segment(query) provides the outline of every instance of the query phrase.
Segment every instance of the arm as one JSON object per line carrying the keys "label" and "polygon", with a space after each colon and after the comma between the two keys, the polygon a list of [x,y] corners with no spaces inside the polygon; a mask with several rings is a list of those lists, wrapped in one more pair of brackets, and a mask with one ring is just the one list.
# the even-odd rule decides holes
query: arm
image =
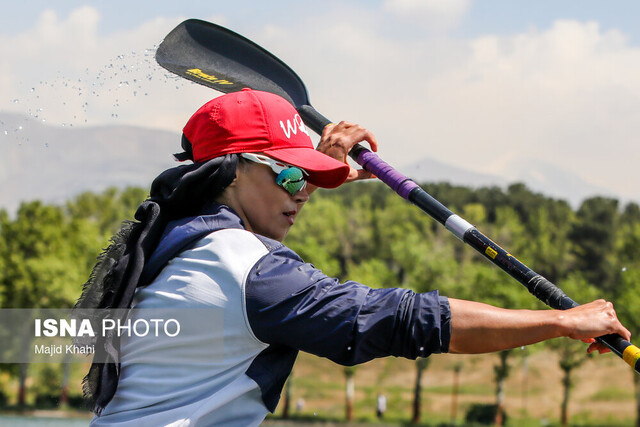
{"label": "arm", "polygon": [[297,255],[287,248],[281,245],[260,260],[249,273],[245,285],[246,307],[247,318],[252,331],[259,340],[265,343],[285,346],[328,358],[343,365],[362,363],[377,357],[395,356],[413,359],[447,351],[449,342],[450,316],[448,300],[434,291],[427,293],[417,294],[408,289],[394,288],[373,289],[352,281],[341,283],[335,278],[328,277],[311,265],[303,263]]}
{"label": "arm", "polygon": [[620,324],[612,304],[604,300],[598,300],[566,311],[552,310],[511,310],[494,307],[489,305],[465,300],[449,299],[451,314],[451,338],[449,351],[453,353],[486,353],[531,344],[553,338],[564,336],[591,343],[587,352],[597,351],[601,353],[609,351],[606,347],[597,342],[592,338],[616,332],[626,339],[630,340],[630,332]]}
{"label": "arm", "polygon": [[[597,351],[601,353],[611,351],[605,346],[596,342],[594,338],[610,333],[618,333],[626,339],[630,338],[630,332],[621,325],[610,302],[599,300],[566,311],[550,310],[508,310],[469,301],[451,299],[451,343],[448,351],[456,353],[478,353],[489,352],[526,345],[553,338],[563,336],[579,339],[591,344],[588,349],[589,352]],[[343,121],[336,125],[330,124],[325,127],[317,150],[347,164],[347,154],[355,144],[366,141],[370,144],[372,151],[377,151],[378,146],[376,138],[371,132],[359,125]],[[365,170],[351,168],[347,182],[375,177]],[[308,193],[314,191],[316,187],[308,186]]]}

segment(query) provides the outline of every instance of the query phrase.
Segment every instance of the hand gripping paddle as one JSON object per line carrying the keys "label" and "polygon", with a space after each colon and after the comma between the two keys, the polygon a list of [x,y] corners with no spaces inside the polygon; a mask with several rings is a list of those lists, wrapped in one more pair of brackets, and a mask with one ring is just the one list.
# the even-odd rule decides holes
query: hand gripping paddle
{"label": "hand gripping paddle", "polygon": [[[305,85],[295,72],[279,59],[258,45],[242,36],[218,25],[195,19],[191,19],[181,23],[167,35],[156,52],[156,60],[162,67],[182,77],[225,93],[236,92],[246,87],[278,94],[293,104],[306,124],[320,135],[324,127],[331,122],[311,106]],[[526,287],[535,296],[552,308],[565,310],[579,305],[552,283],[526,266],[475,228],[465,220],[452,212],[415,183],[394,169],[369,150],[358,144],[350,151],[350,156],[365,169],[371,172],[405,199],[409,200],[442,224],[457,237],[475,249]],[[640,368],[640,349],[615,333],[597,338],[638,372]]]}

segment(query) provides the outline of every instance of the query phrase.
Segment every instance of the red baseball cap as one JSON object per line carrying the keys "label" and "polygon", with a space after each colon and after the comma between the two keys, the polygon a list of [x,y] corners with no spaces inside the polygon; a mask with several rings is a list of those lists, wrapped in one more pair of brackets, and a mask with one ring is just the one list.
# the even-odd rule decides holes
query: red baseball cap
{"label": "red baseball cap", "polygon": [[308,182],[319,187],[336,188],[346,180],[350,169],[348,165],[314,149],[309,133],[297,111],[287,100],[275,94],[246,88],[241,91],[222,95],[206,103],[190,118],[183,130],[184,135],[191,144],[194,162],[200,162],[224,155],[235,153],[262,153],[280,161],[302,168],[308,173]]}

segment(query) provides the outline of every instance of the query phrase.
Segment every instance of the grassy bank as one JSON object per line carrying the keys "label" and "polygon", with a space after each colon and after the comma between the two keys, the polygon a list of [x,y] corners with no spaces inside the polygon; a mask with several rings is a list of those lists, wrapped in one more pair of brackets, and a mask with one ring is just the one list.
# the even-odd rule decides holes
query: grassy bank
{"label": "grassy bank", "polygon": [[[498,355],[433,355],[423,376],[422,387],[422,419],[425,425],[446,425],[452,421],[452,393],[454,377],[453,366],[462,364],[459,380],[456,413],[457,425],[463,425],[465,414],[473,404],[482,403],[490,404],[495,402],[493,366],[498,362]],[[623,362],[612,354],[596,356],[576,370],[569,405],[570,421],[572,425],[628,425],[634,425],[636,412],[632,371]],[[556,354],[542,348],[535,349],[527,356],[519,349],[510,356],[511,373],[505,384],[505,407],[511,425],[526,426],[555,425],[559,423],[562,395],[561,372]],[[363,422],[376,422],[376,396],[383,392],[387,399],[387,410],[384,421],[393,425],[402,425],[411,419],[416,368],[415,362],[401,359],[388,358],[370,362],[357,368],[355,375],[355,392],[354,419]],[[345,420],[345,383],[344,368],[333,363],[307,354],[300,354],[292,378],[290,415],[305,420],[327,420],[336,422]],[[304,400],[304,407],[298,411],[295,405],[300,398]],[[282,416],[283,406],[283,400],[276,411],[276,417]]]}

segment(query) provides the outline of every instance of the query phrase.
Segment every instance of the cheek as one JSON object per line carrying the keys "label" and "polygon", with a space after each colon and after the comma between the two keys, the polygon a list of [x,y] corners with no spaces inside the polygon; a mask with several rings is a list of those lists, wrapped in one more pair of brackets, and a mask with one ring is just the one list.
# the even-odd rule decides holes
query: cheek
{"label": "cheek", "polygon": [[248,224],[254,231],[258,231],[267,227],[279,218],[283,210],[283,199],[286,199],[286,194],[275,182],[271,176],[264,174],[267,176],[258,176],[253,179],[245,185],[239,195],[242,208],[246,217],[250,224]]}

